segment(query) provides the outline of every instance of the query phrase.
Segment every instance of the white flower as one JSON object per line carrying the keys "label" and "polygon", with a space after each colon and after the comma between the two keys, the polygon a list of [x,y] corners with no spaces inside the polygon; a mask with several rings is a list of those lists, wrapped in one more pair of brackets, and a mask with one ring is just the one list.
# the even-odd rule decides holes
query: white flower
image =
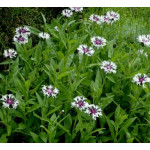
{"label": "white flower", "polygon": [[12,58],[16,57],[17,53],[14,49],[7,49],[9,50],[4,50],[4,55],[3,53],[4,57],[8,58],[6,57]]}
{"label": "white flower", "polygon": [[104,23],[110,24],[111,22],[111,18],[108,16],[102,16],[104,21]]}
{"label": "white flower", "polygon": [[55,26],[54,29],[59,32],[59,30],[57,26]]}
{"label": "white flower", "polygon": [[71,10],[77,12],[82,12],[83,11],[83,7],[70,7]]}
{"label": "white flower", "polygon": [[74,98],[74,102],[71,103],[71,106],[77,108],[81,110],[85,110],[88,106],[89,104],[86,102],[84,101],[87,99],[82,96],[78,96]]}
{"label": "white flower", "polygon": [[143,84],[148,83],[150,82],[150,78],[145,74],[137,73],[139,74],[136,74],[133,78],[132,82],[137,84],[138,85],[142,85],[144,89],[145,85]]}
{"label": "white flower", "polygon": [[66,17],[70,17],[74,14],[73,13],[70,9],[65,9],[62,11],[62,15]]}
{"label": "white flower", "polygon": [[95,23],[100,24],[104,22],[104,20],[103,16],[99,16],[99,15],[92,14],[89,19],[93,22],[97,22]]}
{"label": "white flower", "polygon": [[20,44],[24,44],[28,43],[28,37],[24,35],[20,34],[16,34],[13,39],[15,41],[13,42],[18,42]]}
{"label": "white flower", "polygon": [[19,104],[19,101],[11,94],[6,94],[8,95],[3,95],[1,99],[3,102],[2,103],[4,108],[11,108],[16,109]]}
{"label": "white flower", "polygon": [[115,75],[117,67],[116,64],[110,61],[103,61],[100,67],[102,69],[103,69],[106,74],[109,73],[114,73]]}
{"label": "white flower", "polygon": [[59,92],[60,91],[56,88],[52,88],[54,87],[52,85],[46,86],[44,85],[42,89],[44,96],[50,97],[51,95],[54,99],[56,97]]}
{"label": "white flower", "polygon": [[103,20],[104,23],[111,24],[119,20],[120,19],[120,15],[118,13],[111,11],[109,11],[105,14],[107,15],[102,16]]}
{"label": "white flower", "polygon": [[92,56],[94,53],[94,49],[91,47],[86,46],[88,45],[80,45],[77,49],[77,51],[83,55],[84,54],[90,56]]}
{"label": "white flower", "polygon": [[146,57],[148,57],[148,55],[145,51],[144,53],[144,50],[138,50],[137,52],[138,56],[143,55]]}
{"label": "white flower", "polygon": [[45,39],[49,39],[50,37],[50,35],[48,33],[42,32],[40,34],[39,32],[39,36],[38,34],[39,38]]}
{"label": "white flower", "polygon": [[142,43],[146,46],[150,46],[150,35],[141,35],[136,39],[141,43]]}
{"label": "white flower", "polygon": [[94,46],[98,48],[100,47],[104,47],[106,44],[106,39],[102,38],[104,37],[95,36],[91,38],[91,41]]}
{"label": "white flower", "polygon": [[16,28],[16,34],[20,35],[29,36],[31,33],[29,28],[27,27],[20,27]]}
{"label": "white flower", "polygon": [[97,106],[93,104],[90,104],[86,109],[84,112],[88,114],[92,117],[93,120],[97,120],[95,119],[102,116],[102,109]]}
{"label": "white flower", "polygon": [[118,21],[120,19],[120,15],[117,13],[112,11],[108,11],[106,14],[106,18],[107,16],[111,21],[111,23]]}

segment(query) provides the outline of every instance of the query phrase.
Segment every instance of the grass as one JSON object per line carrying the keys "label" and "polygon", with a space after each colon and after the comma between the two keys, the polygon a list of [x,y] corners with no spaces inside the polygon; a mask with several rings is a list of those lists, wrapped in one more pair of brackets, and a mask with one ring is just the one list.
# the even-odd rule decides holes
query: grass
{"label": "grass", "polygon": [[[9,43],[15,48],[18,53],[17,57],[11,61],[5,59],[0,64],[3,68],[0,73],[0,96],[11,93],[21,102],[16,110],[12,109],[6,109],[0,106],[0,142],[13,142],[58,143],[56,142],[69,143],[75,142],[82,143],[103,143],[107,142],[120,143],[149,143],[150,127],[150,116],[148,113],[150,109],[150,85],[146,83],[146,89],[131,82],[133,77],[137,73],[144,73],[150,76],[150,58],[146,59],[144,56],[138,57],[137,52],[141,48],[150,55],[149,47],[145,47],[136,40],[138,36],[144,34],[149,34],[150,25],[149,16],[150,8],[85,8],[81,14],[76,13],[70,18],[65,18],[60,14],[49,23],[43,16],[43,23],[38,27],[35,19],[33,25],[29,24],[32,34],[28,43],[24,45],[20,45],[16,43]],[[70,107],[74,97],[79,95],[87,98],[88,103],[97,105],[102,108],[103,116],[94,121],[85,113]],[[90,38],[96,35],[104,37],[107,41],[105,48],[95,49],[94,55],[90,57],[75,52],[80,44],[86,44],[91,47]],[[92,13],[102,15],[111,10],[120,13],[121,19],[111,25],[102,24],[98,25],[89,21],[89,17]],[[116,63],[117,67],[117,74],[106,74],[100,68],[100,63],[105,60],[110,60]],[[51,98],[44,97],[41,89],[43,85],[48,85],[51,84],[58,88],[60,92],[56,98]],[[50,34],[51,38],[47,40],[41,40],[37,36],[40,31],[44,31]],[[4,46],[1,50],[1,55],[6,47],[6,41],[2,41]],[[53,28],[58,25],[59,33]],[[29,8],[23,8],[24,11]],[[14,33],[15,27],[12,32]],[[20,26],[23,24],[17,24]]]}

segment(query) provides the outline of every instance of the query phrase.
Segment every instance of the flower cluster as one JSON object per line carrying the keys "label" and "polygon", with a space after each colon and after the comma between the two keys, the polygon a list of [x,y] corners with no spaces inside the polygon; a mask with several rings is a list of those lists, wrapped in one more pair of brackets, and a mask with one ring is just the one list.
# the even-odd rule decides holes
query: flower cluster
{"label": "flower cluster", "polygon": [[83,11],[83,7],[70,7],[71,10],[77,12],[82,12]]}
{"label": "flower cluster", "polygon": [[48,33],[42,32],[40,34],[39,32],[39,36],[38,34],[39,38],[45,39],[49,39],[50,37],[50,35]]}
{"label": "flower cluster", "polygon": [[115,75],[117,67],[116,64],[110,61],[103,61],[100,67],[102,69],[103,69],[106,74],[109,73],[114,73]]}
{"label": "flower cluster", "polygon": [[9,50],[4,50],[4,54],[3,52],[4,57],[5,57],[8,58],[6,57],[12,58],[16,57],[17,53],[14,49],[7,49]]}
{"label": "flower cluster", "polygon": [[77,49],[77,51],[83,55],[84,54],[90,56],[92,56],[94,53],[94,49],[91,47],[86,46],[88,45],[82,45],[84,44],[80,45]]}
{"label": "flower cluster", "polygon": [[104,37],[95,36],[91,38],[91,41],[94,46],[98,48],[101,47],[103,48],[106,44],[106,39],[102,38]]}
{"label": "flower cluster", "polygon": [[117,13],[112,11],[108,11],[106,14],[106,15],[103,16],[104,20],[104,23],[111,24],[119,20],[120,19],[120,15]]}
{"label": "flower cluster", "polygon": [[99,16],[99,15],[92,14],[89,19],[93,22],[97,22],[95,23],[100,24],[104,22],[104,20],[103,16]]}
{"label": "flower cluster", "polygon": [[44,85],[42,89],[44,96],[50,97],[51,95],[54,99],[56,97],[59,92],[59,90],[55,87],[54,89],[52,85],[46,86]]}
{"label": "flower cluster", "polygon": [[136,85],[140,85],[144,87],[145,87],[145,83],[149,83],[150,82],[150,78],[145,74],[137,73],[139,74],[136,74],[133,78],[132,82],[138,84]]}
{"label": "flower cluster", "polygon": [[119,20],[120,19],[120,15],[117,13],[112,11],[108,11],[106,14],[106,15],[99,16],[99,15],[92,14],[89,19],[93,22],[96,22],[97,24],[108,23],[106,24],[111,24]]}
{"label": "flower cluster", "polygon": [[27,27],[19,27],[17,28],[16,29],[16,33],[13,39],[15,41],[13,42],[18,42],[20,44],[24,44],[28,43],[28,35],[29,37],[31,33],[29,28]]}
{"label": "flower cluster", "polygon": [[82,96],[78,96],[74,98],[74,102],[71,103],[71,105],[73,108],[77,108],[87,114],[91,116],[93,120],[97,120],[95,119],[102,116],[102,112],[101,108],[100,108],[97,106],[93,104],[88,104],[90,103],[85,102],[86,98]]}
{"label": "flower cluster", "polygon": [[143,46],[148,46],[149,48],[150,44],[150,35],[141,35],[136,39],[141,43],[145,45]]}
{"label": "flower cluster", "polygon": [[70,7],[70,9],[65,9],[62,11],[62,15],[69,18],[73,15],[73,11],[78,12],[82,12],[83,11],[83,7]]}
{"label": "flower cluster", "polygon": [[11,108],[16,109],[19,104],[19,101],[13,96],[15,95],[9,94],[5,95],[4,94],[0,100],[4,101],[2,103],[4,108]]}

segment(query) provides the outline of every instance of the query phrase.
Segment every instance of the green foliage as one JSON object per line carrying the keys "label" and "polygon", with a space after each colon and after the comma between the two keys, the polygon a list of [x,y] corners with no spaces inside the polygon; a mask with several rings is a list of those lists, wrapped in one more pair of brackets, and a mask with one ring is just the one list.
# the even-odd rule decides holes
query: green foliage
{"label": "green foliage", "polygon": [[[0,106],[0,143],[11,142],[16,142],[55,143],[59,142],[68,143],[74,142],[83,143],[94,143],[115,142],[117,143],[150,142],[150,116],[148,113],[150,109],[150,95],[149,93],[150,85],[146,83],[146,88],[139,87],[131,82],[134,75],[139,72],[145,73],[150,76],[149,69],[150,60],[143,57],[137,57],[137,50],[143,49],[150,55],[149,49],[140,45],[137,41],[137,36],[143,34],[149,34],[149,22],[148,18],[149,12],[149,8],[88,8],[83,11],[83,14],[75,14],[70,18],[65,18],[60,15],[51,21],[47,18],[48,8],[47,11],[37,11],[41,8],[21,8],[22,14],[28,11],[24,19],[16,17],[20,20],[11,29],[11,39],[16,27],[24,24],[28,25],[32,33],[29,43],[24,45],[14,44],[18,54],[16,59],[12,60],[5,60],[0,63],[3,68],[0,73],[0,96],[9,93],[13,93],[20,103],[18,109],[6,109]],[[78,110],[71,108],[71,102],[78,94],[86,97],[88,102],[100,106],[102,109],[103,116],[94,121],[89,116]],[[90,57],[76,53],[78,45],[86,43],[90,46],[90,37],[98,35],[107,39],[107,45],[102,49],[96,49],[94,55]],[[92,13],[102,15],[109,10],[113,10],[119,13],[121,17],[120,21],[110,25],[103,24],[99,25],[89,22],[89,17]],[[103,60],[110,60],[116,63],[118,67],[116,74],[106,74],[100,69],[100,65]],[[56,98],[51,98],[44,97],[41,89],[43,85],[48,85],[51,84],[58,88],[60,92]],[[48,32],[52,37],[46,40],[38,39],[37,34],[42,31]],[[21,13],[19,8],[8,8],[12,11],[11,15],[16,16]],[[11,41],[0,41],[3,49],[7,47],[6,43]],[[9,36],[8,31],[3,31],[2,35]],[[38,17],[34,17],[32,23],[30,19],[36,14],[33,13],[38,13]],[[58,25],[59,33],[53,28]],[[4,19],[2,25],[8,24]]]}

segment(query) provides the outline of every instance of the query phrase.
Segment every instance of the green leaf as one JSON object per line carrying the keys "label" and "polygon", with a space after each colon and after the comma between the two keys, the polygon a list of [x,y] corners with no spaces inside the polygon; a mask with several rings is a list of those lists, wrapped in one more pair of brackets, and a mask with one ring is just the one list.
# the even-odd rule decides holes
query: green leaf
{"label": "green leaf", "polygon": [[46,25],[46,19],[44,15],[43,14],[42,12],[41,14],[44,22]]}
{"label": "green leaf", "polygon": [[0,143],[7,143],[8,141],[7,137],[7,133],[5,133],[1,135],[0,139]]}
{"label": "green leaf", "polygon": [[28,108],[27,113],[32,112],[39,108],[40,106],[40,105],[35,103],[34,105]]}
{"label": "green leaf", "polygon": [[42,143],[41,142],[39,138],[39,135],[35,134],[37,133],[31,132],[30,133],[31,135],[34,141],[34,142],[38,143]]}
{"label": "green leaf", "polygon": [[115,140],[115,136],[114,127],[111,120],[107,117],[106,118],[109,128],[112,138]]}
{"label": "green leaf", "polygon": [[29,26],[28,26],[30,30],[33,34],[38,35],[41,31],[33,27]]}
{"label": "green leaf", "polygon": [[36,95],[39,103],[42,108],[43,105],[43,101],[39,94],[36,92]]}
{"label": "green leaf", "polygon": [[47,116],[48,116],[60,109],[62,106],[57,106],[59,107],[56,107],[47,114]]}
{"label": "green leaf", "polygon": [[134,121],[135,121],[136,117],[132,118],[129,118],[123,125],[121,129],[121,130],[125,130],[125,132],[128,128],[129,127],[131,126]]}
{"label": "green leaf", "polygon": [[41,132],[39,135],[40,137],[44,142],[45,144],[47,142],[47,138],[48,138],[46,133],[45,132]]}
{"label": "green leaf", "polygon": [[106,78],[108,78],[111,82],[116,83],[113,77],[111,76],[106,76]]}

